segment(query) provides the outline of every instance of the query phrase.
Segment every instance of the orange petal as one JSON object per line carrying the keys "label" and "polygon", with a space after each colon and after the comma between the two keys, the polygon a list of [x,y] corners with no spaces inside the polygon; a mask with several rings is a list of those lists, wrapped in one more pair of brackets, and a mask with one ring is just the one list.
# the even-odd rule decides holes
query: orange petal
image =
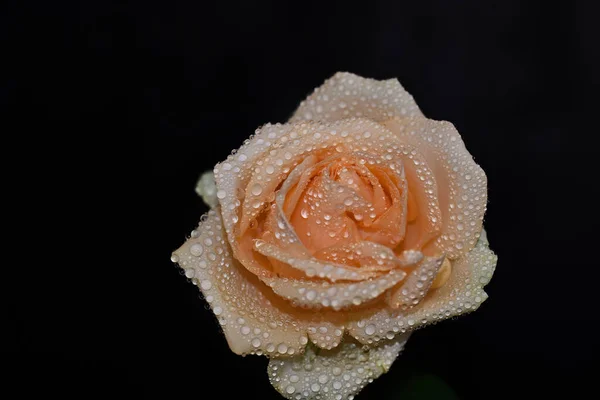
{"label": "orange petal", "polygon": [[390,199],[389,207],[381,214],[367,227],[362,227],[361,231],[361,235],[364,240],[380,243],[392,248],[397,246],[403,239],[405,234],[407,217],[407,199],[408,189],[402,168],[401,175],[392,170],[372,167],[371,171],[376,177],[383,191],[387,194],[386,197]]}
{"label": "orange petal", "polygon": [[384,122],[384,125],[394,132],[399,139],[415,147],[424,157],[435,178],[437,185],[437,196],[442,214],[443,225],[441,234],[436,240],[436,245],[439,251],[446,254],[452,260],[464,255],[474,247],[482,227],[483,216],[485,212],[487,199],[487,179],[483,170],[474,162],[473,158],[467,150],[459,134],[451,123],[443,121],[436,121],[422,118],[402,119],[397,118]]}
{"label": "orange petal", "polygon": [[412,96],[401,86],[397,79],[392,79],[379,81],[374,79],[364,78],[348,72],[338,72],[321,86],[316,89],[307,99],[303,101],[295,112],[289,122],[295,122],[305,120],[334,121],[351,117],[363,117],[378,121],[386,120],[396,116],[400,117],[423,116]]}

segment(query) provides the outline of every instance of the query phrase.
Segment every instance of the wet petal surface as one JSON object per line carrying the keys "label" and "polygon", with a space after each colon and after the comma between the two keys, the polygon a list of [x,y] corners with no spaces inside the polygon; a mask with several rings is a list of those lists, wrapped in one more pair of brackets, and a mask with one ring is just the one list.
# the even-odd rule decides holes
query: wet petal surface
{"label": "wet petal surface", "polygon": [[299,106],[289,122],[294,122],[306,120],[334,121],[351,117],[362,117],[371,119],[375,121],[381,121],[389,119],[395,116],[402,117],[423,116],[412,96],[403,88],[397,79],[392,79],[379,81],[374,79],[364,78],[348,72],[339,72],[319,87],[305,100]]}
{"label": "wet petal surface", "polygon": [[315,347],[309,347],[303,355],[291,358],[281,359],[272,359],[269,364],[268,372],[272,385],[286,398],[292,400],[350,400],[370,382],[389,370],[392,364],[402,350],[410,334],[397,336],[394,340],[369,349],[351,340],[346,340],[334,350],[315,351]]}

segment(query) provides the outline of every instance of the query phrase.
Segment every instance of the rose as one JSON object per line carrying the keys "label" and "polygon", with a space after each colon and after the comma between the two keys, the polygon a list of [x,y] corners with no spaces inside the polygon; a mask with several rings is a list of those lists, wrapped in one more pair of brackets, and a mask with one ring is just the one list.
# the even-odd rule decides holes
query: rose
{"label": "rose", "polygon": [[239,354],[264,354],[271,358],[268,374],[274,387],[287,398],[351,399],[364,386],[389,368],[414,329],[476,309],[487,297],[482,287],[491,279],[497,258],[489,249],[482,223],[487,201],[486,174],[472,159],[452,124],[425,118],[411,97],[396,80],[377,81],[339,72],[306,99],[287,124],[267,124],[256,131],[239,149],[214,168],[214,182],[211,173],[203,176],[197,189],[212,209],[173,258],[204,294],[221,325],[232,350]]}

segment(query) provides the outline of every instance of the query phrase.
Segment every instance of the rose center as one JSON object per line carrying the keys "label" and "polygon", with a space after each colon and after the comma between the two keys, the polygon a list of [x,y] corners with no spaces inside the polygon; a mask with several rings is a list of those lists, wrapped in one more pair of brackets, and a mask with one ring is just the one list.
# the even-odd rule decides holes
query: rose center
{"label": "rose center", "polygon": [[322,258],[327,254],[349,244],[365,241],[375,242],[393,248],[403,239],[406,216],[406,184],[403,177],[391,170],[368,164],[364,158],[353,156],[330,157],[305,171],[299,181],[287,195],[284,208],[297,235],[309,251],[317,257]]}

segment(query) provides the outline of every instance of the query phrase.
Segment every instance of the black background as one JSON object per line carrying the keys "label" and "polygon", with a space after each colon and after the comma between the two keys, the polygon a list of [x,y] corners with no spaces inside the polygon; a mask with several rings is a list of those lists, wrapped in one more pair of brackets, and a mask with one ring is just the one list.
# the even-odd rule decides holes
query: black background
{"label": "black background", "polygon": [[[499,2],[434,1],[306,2],[227,2],[171,1],[122,4],[5,3],[0,21],[6,70],[2,75],[3,136],[21,140],[26,145],[12,148],[27,165],[43,152],[42,168],[24,186],[44,187],[43,196],[25,196],[37,206],[51,205],[43,241],[59,243],[39,262],[42,274],[30,274],[28,262],[7,268],[16,273],[7,284],[2,346],[7,374],[0,378],[22,394],[31,391],[88,398],[93,395],[176,398],[219,398],[279,398],[266,379],[266,358],[237,356],[230,352],[214,318],[199,293],[168,260],[171,252],[181,244],[207,209],[193,191],[198,175],[223,159],[263,122],[285,122],[303,98],[338,70],[379,79],[397,77],[429,118],[454,122],[474,158],[488,174],[489,200],[485,223],[492,249],[500,256],[496,272],[486,290],[491,296],[477,312],[418,331],[390,372],[365,388],[358,399],[433,398],[409,383],[423,376],[434,376],[460,399],[538,398],[560,396],[575,398],[596,387],[594,374],[598,357],[597,186],[596,107],[599,85],[597,8],[586,2],[503,1]],[[25,261],[37,255],[35,242],[26,241]],[[7,266],[17,260],[7,255]]]}

